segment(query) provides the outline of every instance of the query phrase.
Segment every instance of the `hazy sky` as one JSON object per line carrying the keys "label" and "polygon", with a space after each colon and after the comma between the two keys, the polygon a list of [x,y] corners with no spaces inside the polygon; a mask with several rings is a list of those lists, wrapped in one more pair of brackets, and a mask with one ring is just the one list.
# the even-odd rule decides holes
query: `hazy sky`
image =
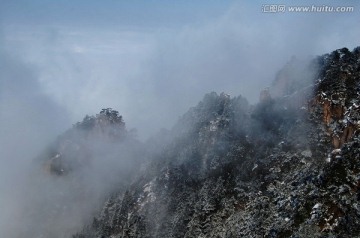
{"label": "hazy sky", "polygon": [[[65,128],[82,119],[86,114],[95,114],[105,107],[112,107],[122,114],[129,128],[136,127],[140,138],[145,138],[162,127],[171,127],[179,116],[185,112],[189,107],[197,104],[204,94],[213,91],[220,92],[224,91],[234,96],[241,94],[252,102],[256,102],[260,90],[268,86],[273,79],[276,72],[294,55],[302,57],[326,53],[337,48],[346,47],[351,49],[359,44],[360,32],[358,25],[360,18],[360,6],[352,1],[281,1],[287,5],[304,5],[355,6],[354,13],[261,13],[262,5],[280,2],[259,1],[201,0],[196,1],[142,0],[135,1],[113,0],[96,1],[92,0],[64,0],[60,1],[46,0],[0,0],[0,42],[2,50],[12,57],[13,64],[19,64],[15,71],[21,71],[25,64],[34,79],[12,77],[10,72],[7,81],[15,85],[26,81],[35,85],[45,98],[61,109],[57,111],[67,115],[63,122]],[[38,107],[37,102],[23,104],[27,108]],[[2,96],[0,105],[12,102]],[[13,90],[13,98],[20,93]]]}

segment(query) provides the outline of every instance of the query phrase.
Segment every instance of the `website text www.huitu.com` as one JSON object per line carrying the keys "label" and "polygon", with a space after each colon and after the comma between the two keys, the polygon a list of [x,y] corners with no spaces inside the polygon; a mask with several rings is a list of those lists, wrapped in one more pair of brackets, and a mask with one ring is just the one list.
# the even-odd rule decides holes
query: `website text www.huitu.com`
{"label": "website text www.huitu.com", "polygon": [[290,6],[278,4],[265,4],[267,5],[262,5],[261,9],[263,13],[283,13],[287,12],[302,13],[346,13],[354,12],[354,7],[352,6],[339,6],[319,5],[297,6]]}

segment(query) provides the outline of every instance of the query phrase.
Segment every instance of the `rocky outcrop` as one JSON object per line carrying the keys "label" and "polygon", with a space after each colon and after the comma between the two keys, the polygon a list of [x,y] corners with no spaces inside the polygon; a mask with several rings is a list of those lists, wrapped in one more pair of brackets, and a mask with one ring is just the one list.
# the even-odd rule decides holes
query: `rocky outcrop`
{"label": "rocky outcrop", "polygon": [[105,147],[111,145],[112,149],[118,144],[119,145],[126,142],[126,138],[131,140],[131,136],[128,136],[128,132],[125,128],[125,124],[120,114],[116,111],[109,108],[103,110],[95,116],[86,116],[82,121],[77,123],[69,130],[62,135],[40,155],[38,159],[43,161],[43,167],[45,172],[52,175],[64,175],[70,172],[87,166],[91,161],[95,155],[94,148],[98,146],[95,151],[105,150]]}
{"label": "rocky outcrop", "polygon": [[360,48],[355,48],[352,53],[348,49],[344,48],[335,51],[318,59],[321,70],[319,71],[315,89],[315,96],[310,104],[313,111],[315,106],[321,108],[322,120],[330,137],[331,137],[334,148],[339,148],[351,139],[359,128],[359,121],[360,117],[359,110],[359,92],[360,94],[359,85],[360,72],[359,59]]}

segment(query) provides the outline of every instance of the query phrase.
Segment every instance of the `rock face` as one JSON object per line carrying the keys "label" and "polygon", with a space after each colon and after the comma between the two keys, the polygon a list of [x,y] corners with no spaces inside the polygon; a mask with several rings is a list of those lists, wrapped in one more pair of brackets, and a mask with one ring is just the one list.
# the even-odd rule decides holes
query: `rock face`
{"label": "rock face", "polygon": [[320,67],[327,68],[319,73],[316,91],[316,95],[313,100],[312,107],[322,105],[323,122],[326,126],[327,132],[332,138],[332,143],[335,148],[339,148],[347,142],[350,141],[354,134],[359,128],[359,95],[360,91],[359,84],[359,59],[360,49],[358,48],[351,52],[347,49],[343,48],[321,58],[319,60]]}
{"label": "rock face", "polygon": [[[101,212],[80,232],[73,237],[203,237],[360,237],[360,157],[359,116],[360,48],[350,51],[344,48],[312,60],[295,71],[291,70],[298,61],[292,60],[282,71],[281,76],[270,89],[263,92],[261,103],[251,107],[242,96],[232,98],[225,94],[210,93],[195,107],[190,109],[170,132],[171,142],[157,151],[149,154],[152,159],[146,168],[138,174],[137,179],[123,191],[114,192],[105,203]],[[304,78],[298,77],[301,71]],[[273,97],[270,92],[277,92]]]}

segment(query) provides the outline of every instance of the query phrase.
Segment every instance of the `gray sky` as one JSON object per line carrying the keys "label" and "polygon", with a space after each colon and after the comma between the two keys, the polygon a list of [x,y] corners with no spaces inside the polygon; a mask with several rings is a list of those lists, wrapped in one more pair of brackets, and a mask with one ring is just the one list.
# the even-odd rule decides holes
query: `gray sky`
{"label": "gray sky", "polygon": [[[0,2],[2,48],[20,62],[26,62],[36,76],[35,82],[46,97],[64,109],[69,116],[69,120],[64,122],[67,126],[82,119],[86,114],[95,114],[105,107],[112,107],[122,114],[129,128],[136,127],[140,138],[146,138],[162,127],[169,128],[189,107],[197,104],[204,94],[213,91],[220,92],[224,91],[234,96],[241,94],[251,102],[256,102],[260,90],[268,86],[273,79],[276,72],[294,55],[302,57],[326,53],[340,47],[352,48],[358,45],[360,30],[358,26],[360,6],[349,1],[282,1],[288,6],[326,5],[331,6],[354,6],[354,13],[262,13],[262,6],[270,2],[211,1],[118,1],[114,0],[96,1],[52,1],[48,0],[18,1],[5,1]],[[14,84],[28,80],[24,78]]]}

